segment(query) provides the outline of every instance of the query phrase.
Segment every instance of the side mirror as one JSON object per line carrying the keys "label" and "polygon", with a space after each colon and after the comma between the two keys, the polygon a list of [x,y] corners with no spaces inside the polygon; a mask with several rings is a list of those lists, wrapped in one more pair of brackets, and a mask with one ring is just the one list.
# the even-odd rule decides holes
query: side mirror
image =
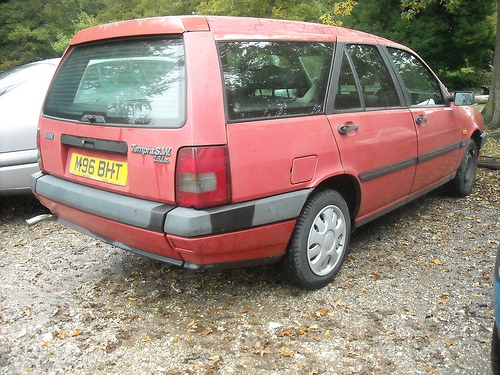
{"label": "side mirror", "polygon": [[453,97],[453,102],[454,102],[456,106],[464,106],[471,105],[475,103],[475,94],[472,92],[456,92]]}

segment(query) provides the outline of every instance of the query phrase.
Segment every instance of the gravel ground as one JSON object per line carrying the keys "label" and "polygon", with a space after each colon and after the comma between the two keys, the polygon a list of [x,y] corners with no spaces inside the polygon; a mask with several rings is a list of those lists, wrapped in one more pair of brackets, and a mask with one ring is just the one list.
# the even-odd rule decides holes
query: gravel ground
{"label": "gravel ground", "polygon": [[464,199],[450,198],[442,191],[434,192],[356,231],[353,235],[349,258],[334,282],[321,290],[310,292],[299,290],[285,283],[275,266],[204,272],[195,272],[168,266],[121,250],[86,237],[54,222],[47,222],[28,228],[23,221],[46,210],[30,197],[0,198],[0,373],[150,374],[427,374],[486,374],[490,372],[489,355],[493,322],[492,284],[494,260],[499,239],[499,213],[500,171],[480,170],[474,193]]}

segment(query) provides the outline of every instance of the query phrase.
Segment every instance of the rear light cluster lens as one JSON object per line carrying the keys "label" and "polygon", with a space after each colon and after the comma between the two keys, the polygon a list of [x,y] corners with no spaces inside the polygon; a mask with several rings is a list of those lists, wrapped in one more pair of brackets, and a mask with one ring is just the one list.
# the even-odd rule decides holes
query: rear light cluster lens
{"label": "rear light cluster lens", "polygon": [[226,146],[219,146],[217,147],[189,147],[180,149],[178,153],[176,171],[176,201],[179,206],[202,208],[231,203],[231,196],[229,162],[228,150]]}

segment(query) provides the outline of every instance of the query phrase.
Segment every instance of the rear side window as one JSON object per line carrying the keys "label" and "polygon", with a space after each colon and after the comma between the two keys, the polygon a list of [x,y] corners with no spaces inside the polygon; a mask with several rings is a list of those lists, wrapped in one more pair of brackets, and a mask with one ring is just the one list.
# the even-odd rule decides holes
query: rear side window
{"label": "rear side window", "polygon": [[73,48],[57,74],[49,90],[44,110],[44,115],[68,120],[92,123],[116,125],[169,127],[179,127],[184,124],[186,115],[185,81],[185,65],[183,44],[181,38],[173,39],[133,39],[84,45]]}
{"label": "rear side window", "polygon": [[397,91],[388,69],[377,47],[370,45],[349,45],[347,48],[348,55],[350,56],[360,84],[362,97],[367,108],[384,108],[401,106]]}
{"label": "rear side window", "polygon": [[358,85],[356,80],[357,78],[352,70],[351,61],[347,53],[344,53],[340,70],[337,90],[335,94],[334,105],[334,110],[352,110],[361,109],[362,107]]}
{"label": "rear side window", "polygon": [[323,113],[326,92],[333,54],[333,44],[317,42],[261,41],[230,41],[218,43],[222,65],[227,104],[228,118],[233,121],[251,119],[316,114]]}

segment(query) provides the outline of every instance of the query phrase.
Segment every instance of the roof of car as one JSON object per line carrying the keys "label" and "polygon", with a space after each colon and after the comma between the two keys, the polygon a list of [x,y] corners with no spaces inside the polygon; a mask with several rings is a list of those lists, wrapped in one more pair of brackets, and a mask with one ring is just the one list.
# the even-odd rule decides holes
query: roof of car
{"label": "roof of car", "polygon": [[130,20],[112,23],[94,27],[78,32],[71,41],[71,45],[97,40],[121,37],[143,35],[176,34],[198,31],[212,31],[216,40],[261,40],[265,39],[284,40],[308,40],[323,41],[342,40],[356,42],[365,42],[397,45],[392,41],[366,33],[341,27],[306,22],[259,18],[212,16],[169,16]]}

